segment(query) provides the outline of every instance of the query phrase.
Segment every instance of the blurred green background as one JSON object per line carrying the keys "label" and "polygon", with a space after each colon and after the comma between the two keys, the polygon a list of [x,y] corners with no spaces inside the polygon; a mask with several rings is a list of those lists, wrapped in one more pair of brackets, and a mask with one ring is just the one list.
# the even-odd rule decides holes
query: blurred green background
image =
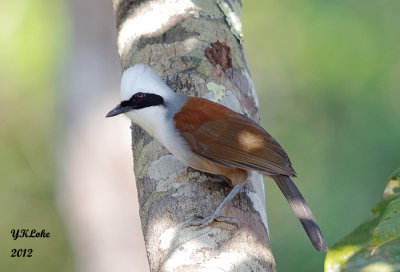
{"label": "blurred green background", "polygon": [[[351,1],[347,0],[339,1],[268,1],[244,1],[243,18],[246,53],[260,101],[261,124],[281,143],[288,153],[298,174],[296,182],[303,193],[318,221],[329,246],[348,233],[370,215],[370,209],[380,199],[388,177],[400,164],[400,28],[400,1]],[[315,252],[302,228],[274,183],[266,179],[268,216],[273,249],[277,264],[278,271],[287,272],[295,271],[299,272],[322,271],[325,254]]]}
{"label": "blurred green background", "polygon": [[[69,26],[66,3],[62,1],[30,0],[0,1],[0,153],[0,271],[8,272],[39,271],[73,271],[73,262],[63,224],[55,206],[54,188],[56,168],[54,158],[58,148],[55,144],[55,131],[57,117],[55,113],[56,77],[62,56],[68,47]],[[50,239],[24,239],[12,240],[10,230],[20,228],[35,229],[39,231],[43,229],[50,232]],[[10,258],[12,248],[33,248],[32,258]]]}
{"label": "blurred green background", "polygon": [[[244,27],[246,55],[259,96],[262,125],[281,143],[289,154],[299,177],[296,181],[311,206],[329,245],[340,239],[370,215],[370,209],[381,197],[387,178],[400,164],[400,46],[400,1],[345,0],[261,1],[244,1],[242,22]],[[73,271],[72,255],[61,219],[57,212],[54,195],[55,168],[54,158],[58,148],[54,141],[57,121],[55,105],[58,72],[71,44],[71,19],[67,2],[43,0],[20,0],[0,2],[0,179],[0,238],[0,271]],[[268,212],[273,249],[279,272],[306,272],[323,270],[324,253],[316,253],[282,195],[270,180],[266,180]],[[14,228],[45,228],[51,231],[52,239],[12,241],[10,231]],[[10,258],[11,248],[32,247],[37,253],[33,259]]]}

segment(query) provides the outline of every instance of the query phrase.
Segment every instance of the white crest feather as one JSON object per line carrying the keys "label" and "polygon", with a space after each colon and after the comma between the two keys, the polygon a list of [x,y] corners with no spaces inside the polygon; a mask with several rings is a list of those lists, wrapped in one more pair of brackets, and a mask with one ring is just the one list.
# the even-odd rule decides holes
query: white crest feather
{"label": "white crest feather", "polygon": [[145,64],[137,64],[124,71],[121,81],[120,95],[122,101],[129,100],[134,94],[138,92],[151,93],[159,95],[166,99],[170,96],[174,94],[172,90],[168,86],[159,76],[159,75],[154,72],[151,67]]}

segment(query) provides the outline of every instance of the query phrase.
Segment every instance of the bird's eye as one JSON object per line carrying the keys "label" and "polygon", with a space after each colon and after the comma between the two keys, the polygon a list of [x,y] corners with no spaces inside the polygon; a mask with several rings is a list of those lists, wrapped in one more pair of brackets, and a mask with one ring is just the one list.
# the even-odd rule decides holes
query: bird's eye
{"label": "bird's eye", "polygon": [[137,102],[139,102],[143,100],[143,95],[144,97],[143,93],[139,92],[140,93],[136,93],[134,96],[134,100]]}

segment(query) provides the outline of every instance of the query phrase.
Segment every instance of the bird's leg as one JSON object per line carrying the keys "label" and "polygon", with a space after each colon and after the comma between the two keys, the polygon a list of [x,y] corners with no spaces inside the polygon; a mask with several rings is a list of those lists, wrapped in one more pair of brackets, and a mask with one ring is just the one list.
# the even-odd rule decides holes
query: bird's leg
{"label": "bird's leg", "polygon": [[237,221],[234,219],[232,219],[225,217],[220,216],[221,213],[225,206],[240,192],[244,185],[244,183],[242,183],[234,186],[230,192],[225,198],[219,205],[211,215],[202,219],[196,220],[189,220],[184,223],[184,227],[193,226],[198,226],[197,229],[200,229],[205,227],[210,224],[214,220],[227,222],[230,223],[234,223]]}

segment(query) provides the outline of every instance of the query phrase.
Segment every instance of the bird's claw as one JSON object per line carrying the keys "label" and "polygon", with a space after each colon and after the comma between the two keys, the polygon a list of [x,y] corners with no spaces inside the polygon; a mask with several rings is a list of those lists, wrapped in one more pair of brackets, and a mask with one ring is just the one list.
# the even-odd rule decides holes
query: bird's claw
{"label": "bird's claw", "polygon": [[195,229],[195,230],[199,230],[207,226],[215,220],[216,221],[229,223],[233,224],[237,224],[239,222],[235,219],[226,217],[213,214],[207,217],[205,217],[199,214],[195,214],[194,216],[201,219],[190,220],[186,221],[183,225],[184,229],[185,227],[196,226]]}

